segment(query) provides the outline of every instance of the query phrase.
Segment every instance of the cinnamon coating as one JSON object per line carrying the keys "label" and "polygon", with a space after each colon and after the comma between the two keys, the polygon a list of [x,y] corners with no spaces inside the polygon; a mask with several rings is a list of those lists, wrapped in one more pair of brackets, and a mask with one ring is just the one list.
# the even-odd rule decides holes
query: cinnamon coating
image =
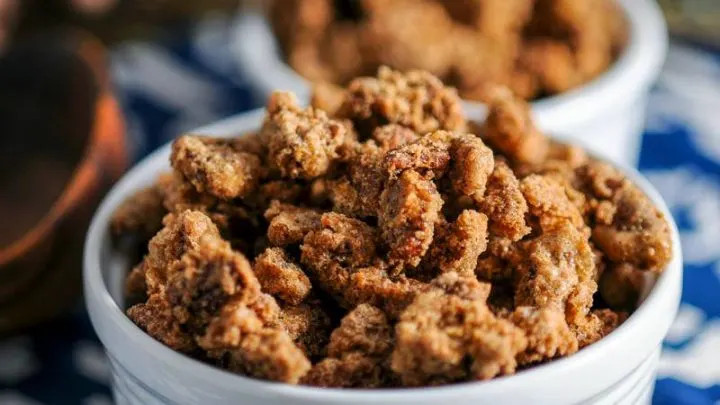
{"label": "cinnamon coating", "polygon": [[524,330],[528,340],[528,345],[524,352],[518,356],[518,364],[525,365],[550,360],[554,358],[571,354],[578,350],[578,340],[566,322],[563,312],[547,308],[540,309],[524,306],[520,306],[508,317],[515,325]]}
{"label": "cinnamon coating", "polygon": [[[670,225],[647,197],[618,170],[587,155],[582,149],[552,141],[535,128],[525,102],[496,89],[487,122],[467,132],[464,116],[454,114],[456,97],[427,72],[402,73],[386,70],[379,78],[361,79],[342,92],[343,105],[332,115],[314,107],[300,108],[287,93],[274,94],[260,134],[222,139],[187,136],[175,140],[172,173],[159,175],[156,184],[130,197],[116,212],[109,230],[119,236],[147,240],[147,255],[128,272],[125,287],[128,317],[149,335],[178,352],[232,372],[260,379],[322,387],[375,388],[435,385],[494,378],[572,354],[612,333],[634,310],[649,281],[672,259]],[[379,13],[385,2],[366,0],[358,6],[361,13]],[[508,21],[498,21],[497,30],[512,29]]]}

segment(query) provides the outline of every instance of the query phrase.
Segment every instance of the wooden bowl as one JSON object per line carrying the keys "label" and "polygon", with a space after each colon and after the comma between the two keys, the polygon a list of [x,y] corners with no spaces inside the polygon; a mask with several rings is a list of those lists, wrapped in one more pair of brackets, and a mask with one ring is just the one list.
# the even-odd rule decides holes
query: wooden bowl
{"label": "wooden bowl", "polygon": [[[78,31],[62,30],[31,39],[7,51],[0,60],[0,98],[10,98],[4,102],[13,110],[0,108],[0,130],[3,134],[3,141],[28,153],[19,156],[6,149],[7,158],[16,160],[16,166],[4,167],[5,183],[0,182],[0,196],[6,205],[0,204],[0,223],[16,224],[15,229],[0,239],[0,337],[63,314],[73,308],[81,295],[81,257],[86,229],[100,199],[127,167],[124,125],[120,109],[109,88],[105,51],[98,41],[89,35]],[[16,180],[14,187],[21,190],[35,189],[34,193],[13,195],[12,187],[2,188],[3,184],[12,184]],[[40,174],[29,176],[24,169],[42,167]],[[60,155],[43,162],[43,156],[56,152]],[[55,198],[48,197],[51,188],[58,188]],[[28,215],[26,207],[34,205],[35,212]],[[46,203],[35,202],[45,197]]]}

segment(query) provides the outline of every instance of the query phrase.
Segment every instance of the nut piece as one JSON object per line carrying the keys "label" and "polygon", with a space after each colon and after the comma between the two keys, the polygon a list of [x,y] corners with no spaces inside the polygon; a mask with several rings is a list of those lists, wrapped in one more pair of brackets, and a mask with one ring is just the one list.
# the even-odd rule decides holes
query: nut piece
{"label": "nut piece", "polygon": [[512,171],[504,161],[497,160],[493,171],[488,180],[487,190],[483,199],[480,204],[481,209],[488,217],[490,231],[498,236],[507,238],[516,242],[529,233],[530,229],[526,224],[525,217],[528,212],[528,205],[520,189],[520,184]]}
{"label": "nut piece", "polygon": [[545,159],[549,148],[548,140],[535,126],[531,118],[529,105],[521,99],[514,97],[507,88],[496,88],[489,105],[489,112],[484,125],[482,135],[487,142],[496,148],[512,161],[519,163],[539,163]]}
{"label": "nut piece", "polygon": [[453,167],[451,175],[452,185],[455,192],[462,196],[467,196],[477,203],[482,201],[488,179],[494,168],[494,158],[492,150],[487,147],[481,139],[471,134],[466,134],[453,140],[450,151],[453,163]]}
{"label": "nut piece", "polygon": [[404,74],[382,66],[378,71],[377,78],[361,78],[353,80],[348,86],[348,94],[339,112],[340,116],[353,120],[359,130],[370,133],[377,127],[388,124],[398,124],[412,129],[421,134],[441,129],[452,131],[461,131],[466,125],[462,112],[461,102],[454,89],[444,87],[441,81],[427,72],[419,71],[410,71]]}
{"label": "nut piece", "polygon": [[268,156],[270,164],[279,171],[283,177],[307,179],[313,179],[326,173],[339,156],[339,149],[345,140],[347,129],[341,122],[329,118],[324,111],[308,107],[303,109],[298,106],[294,96],[289,93],[276,92],[270,98],[267,105],[267,115],[264,122],[261,134],[268,147]]}
{"label": "nut piece", "polygon": [[405,265],[416,268],[427,251],[433,238],[435,223],[439,220],[439,215],[443,202],[434,183],[412,170],[405,170],[398,179],[390,183],[381,195],[380,206],[378,221],[383,239],[390,249],[389,258],[392,265]]}
{"label": "nut piece", "polygon": [[312,231],[320,228],[320,222],[321,214],[315,210],[272,201],[271,205],[265,212],[265,219],[270,221],[267,231],[267,236],[270,242],[276,246],[284,246],[301,243],[306,234]]}
{"label": "nut piece", "polygon": [[392,348],[393,340],[392,329],[385,314],[377,308],[366,304],[361,304],[343,318],[339,327],[335,329],[332,333],[328,347],[328,357],[314,366],[303,379],[302,383],[310,385],[326,387],[361,388],[375,388],[386,386],[390,371],[385,366],[386,360]]}
{"label": "nut piece", "polygon": [[438,286],[432,290],[417,296],[413,302],[402,314],[396,328],[396,345],[392,355],[391,367],[393,371],[400,375],[403,384],[411,386],[442,384],[470,379],[480,380],[514,372],[516,365],[515,356],[526,348],[527,342],[522,331],[506,320],[495,317],[482,300],[457,294],[451,291],[445,291],[441,288],[444,277],[452,277],[453,273],[448,273],[432,284]]}
{"label": "nut piece", "polygon": [[216,197],[227,200],[245,196],[254,191],[264,174],[260,158],[253,154],[236,150],[229,140],[188,135],[184,135],[175,140],[172,149],[171,162],[174,168],[184,176],[195,188],[200,193],[208,193]]}
{"label": "nut piece", "polygon": [[293,263],[282,249],[278,248],[269,248],[256,258],[253,269],[263,291],[276,297],[292,305],[298,305],[306,298],[311,289],[311,284],[309,279],[297,264]]}

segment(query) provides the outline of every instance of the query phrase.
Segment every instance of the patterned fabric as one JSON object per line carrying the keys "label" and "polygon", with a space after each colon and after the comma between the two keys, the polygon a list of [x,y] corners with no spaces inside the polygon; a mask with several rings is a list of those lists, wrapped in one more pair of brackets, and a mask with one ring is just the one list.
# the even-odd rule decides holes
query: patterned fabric
{"label": "patterned fabric", "polygon": [[[680,228],[686,261],[684,279],[682,307],[666,341],[653,402],[657,404],[720,404],[720,298],[720,182],[720,56],[674,45],[664,73],[652,99],[640,166],[666,199]],[[130,121],[130,134],[137,159],[169,139],[175,134],[254,107],[247,84],[237,77],[229,47],[232,23],[229,19],[213,18],[191,27],[171,44],[130,44],[115,50],[112,61],[118,90]],[[0,405],[110,405],[109,375],[105,358],[84,311],[79,308],[77,314],[18,337],[0,342]]]}

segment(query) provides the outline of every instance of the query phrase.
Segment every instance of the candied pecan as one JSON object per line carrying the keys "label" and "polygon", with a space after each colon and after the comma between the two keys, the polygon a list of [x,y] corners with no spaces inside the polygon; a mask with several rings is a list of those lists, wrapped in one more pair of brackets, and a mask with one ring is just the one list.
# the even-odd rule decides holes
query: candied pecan
{"label": "candied pecan", "polygon": [[202,331],[231,297],[251,301],[260,291],[260,286],[247,259],[242,255],[231,250],[229,244],[218,237],[202,239],[198,247],[185,253],[180,260],[173,262],[167,270],[167,282],[165,293],[170,304],[175,318],[193,332]]}
{"label": "candied pecan", "polygon": [[560,311],[546,308],[540,309],[524,306],[515,309],[509,318],[513,323],[525,332],[528,344],[524,352],[520,353],[517,358],[518,364],[523,365],[549,360],[554,358],[571,354],[578,350],[578,340],[566,322],[564,313]]}
{"label": "candied pecan", "polygon": [[406,170],[395,180],[391,182],[381,194],[378,220],[383,239],[390,249],[389,258],[391,264],[406,264],[411,267],[417,266],[428,249],[433,238],[435,224],[438,220],[443,201],[440,196],[434,183],[412,170]]}
{"label": "candied pecan", "polygon": [[440,272],[456,272],[467,275],[473,275],[477,266],[478,258],[485,250],[487,246],[487,216],[474,210],[464,210],[453,223],[437,226],[435,230],[435,237],[425,258],[425,266]]}
{"label": "candied pecan", "polygon": [[276,201],[283,203],[291,204],[298,203],[305,192],[305,185],[295,181],[281,180],[272,180],[260,184],[256,194],[251,196],[245,200],[253,207],[261,210],[269,206],[271,202]]}
{"label": "candied pecan", "polygon": [[185,177],[195,188],[200,193],[206,192],[216,197],[227,200],[245,196],[252,192],[264,176],[264,171],[259,157],[253,154],[236,150],[230,140],[190,135],[185,135],[176,139],[173,143],[171,161],[173,167]]}
{"label": "candied pecan", "polygon": [[392,66],[400,70],[421,69],[438,76],[444,75],[448,70],[452,58],[453,46],[451,34],[454,28],[452,21],[441,5],[435,2],[415,1],[401,1],[371,16],[364,26],[362,46],[362,51],[366,54],[366,58],[375,60],[378,64]]}
{"label": "candied pecan", "polygon": [[349,159],[347,175],[330,183],[330,197],[333,202],[334,210],[344,214],[360,217],[376,216],[379,209],[380,194],[386,179],[382,164],[383,151],[373,143],[368,142],[358,148],[355,154]]}
{"label": "candied pecan", "polygon": [[610,265],[603,273],[599,279],[598,288],[603,301],[612,308],[616,310],[630,310],[636,306],[644,289],[648,285],[650,280],[647,279],[648,274],[638,269],[627,263]]}
{"label": "candied pecan", "polygon": [[332,357],[340,357],[346,353],[357,352],[372,356],[385,356],[392,350],[393,344],[392,328],[387,317],[384,312],[377,308],[367,304],[361,304],[347,314],[342,320],[339,326],[332,332],[328,349],[328,355]]}
{"label": "candied pecan", "polygon": [[525,258],[516,268],[516,284],[515,305],[520,306],[533,306],[539,308],[548,308],[565,313],[567,321],[571,326],[582,321],[587,314],[592,304],[592,297],[597,288],[594,255],[586,237],[567,221],[558,223],[554,228],[544,231],[542,235],[521,243]]}
{"label": "candied pecan", "polygon": [[387,380],[386,373],[376,359],[366,356],[362,353],[358,352],[353,352],[345,355],[341,358],[327,357],[322,360],[313,366],[299,383],[319,387],[344,388],[379,388],[386,385],[385,381]]}
{"label": "candied pecan", "polygon": [[583,76],[576,64],[576,60],[570,45],[561,41],[547,38],[537,38],[526,42],[523,46],[520,64],[537,78],[540,86],[550,93],[560,93],[572,89],[583,82]]}
{"label": "candied pecan", "polygon": [[490,145],[495,147],[512,161],[519,163],[539,163],[545,159],[549,149],[548,140],[535,126],[531,118],[529,105],[521,99],[514,97],[508,89],[498,88],[493,93],[489,108],[489,112],[482,130],[482,136]]}
{"label": "candied pecan", "polygon": [[[496,41],[479,34],[475,28],[463,26],[456,26],[453,32],[454,52],[450,74],[448,79],[457,86],[462,98],[487,102],[490,98],[494,87],[498,85],[512,86],[513,73],[520,48],[520,38],[515,38],[502,41]],[[445,2],[446,7],[450,4],[460,4],[464,1]],[[515,93],[528,99],[532,94],[521,94]],[[530,90],[524,92],[535,91],[534,87]]]}
{"label": "candied pecan", "polygon": [[301,377],[310,369],[311,365],[304,353],[298,348],[284,331],[269,328],[265,328],[255,333],[247,334],[240,342],[237,348],[228,352],[228,363],[224,366],[230,371],[247,375],[252,377],[295,384],[299,382]]}
{"label": "candied pecan", "polygon": [[463,299],[475,301],[485,301],[489,296],[491,284],[479,281],[472,276],[460,274],[456,272],[449,272],[443,274],[432,281],[431,285],[444,291],[445,293],[459,297]]}
{"label": "candied pecan", "polygon": [[313,209],[299,207],[288,204],[279,203],[278,201],[273,201],[270,206],[265,212],[265,218],[270,222],[268,226],[267,233],[268,240],[274,245],[279,246],[283,246],[301,243],[305,235],[312,231],[320,228],[320,223],[321,213]]}
{"label": "candied pecan", "polygon": [[482,201],[485,192],[488,179],[494,168],[494,161],[493,152],[483,143],[481,139],[471,134],[467,134],[458,137],[452,140],[450,151],[452,158],[452,167],[451,177],[453,189],[460,195],[471,197],[473,201],[478,203]]}
{"label": "candied pecan", "polygon": [[372,132],[376,127],[389,124],[397,124],[408,127],[421,134],[441,129],[452,131],[464,130],[466,124],[462,111],[461,103],[454,89],[444,87],[440,80],[428,73],[420,71],[410,71],[404,74],[381,66],[376,78],[361,78],[353,80],[348,86],[348,93],[339,113],[341,116],[352,119],[359,129]]}
{"label": "candied pecan", "polygon": [[366,388],[380,387],[385,385],[388,378],[385,364],[393,346],[393,332],[390,324],[385,314],[379,309],[367,304],[361,304],[345,316],[338,327],[332,332],[328,349],[328,357],[314,366],[304,378],[302,382],[306,384],[325,387]]}
{"label": "candied pecan", "polygon": [[612,201],[616,208],[616,212],[611,225],[597,225],[592,232],[592,240],[611,261],[628,263],[642,270],[660,272],[670,260],[672,255],[672,244],[669,226],[663,215],[643,192],[633,184],[626,180],[623,185],[615,194]]}
{"label": "candied pecan", "polygon": [[269,248],[255,258],[253,270],[264,292],[272,295],[292,305],[299,305],[307,296],[311,290],[311,282],[299,266],[291,261],[291,260],[282,248]]}
{"label": "candied pecan", "polygon": [[147,301],[130,307],[127,311],[128,317],[136,324],[151,336],[170,348],[185,353],[190,353],[196,350],[196,345],[192,335],[186,331],[173,315],[171,306],[165,297],[163,293],[156,293],[150,295]]}
{"label": "candied pecan", "polygon": [[134,267],[126,276],[124,288],[124,295],[126,307],[127,306],[147,301],[147,286],[145,280],[145,262],[143,261]]}
{"label": "candied pecan", "polygon": [[345,95],[344,89],[331,83],[323,82],[319,83],[315,83],[312,90],[311,100],[310,103],[313,108],[324,111],[330,116],[334,116],[339,109],[343,102]]}
{"label": "candied pecan", "polygon": [[519,182],[512,171],[504,161],[497,160],[493,171],[488,180],[487,189],[484,197],[480,204],[481,211],[488,216],[490,230],[492,234],[508,238],[513,241],[517,241],[529,233],[530,229],[526,224],[525,217],[528,212],[528,205],[521,191]]}
{"label": "candied pecan", "polygon": [[529,19],[532,11],[533,1],[529,0],[462,0],[460,1],[447,1],[441,2],[455,20],[476,27],[483,36],[502,41],[519,34],[519,31]]}
{"label": "candied pecan", "polygon": [[396,318],[409,304],[417,293],[426,289],[426,284],[403,275],[390,276],[386,271],[377,267],[367,267],[358,269],[349,276],[348,282],[343,293],[344,300],[353,305],[368,303],[383,309],[389,316]]}
{"label": "candied pecan", "polygon": [[539,219],[540,225],[544,232],[560,223],[567,221],[580,230],[584,231],[586,227],[582,214],[578,209],[568,198],[562,185],[556,181],[552,177],[533,174],[523,179],[520,184],[520,188],[529,207],[530,213]]}
{"label": "candied pecan", "polygon": [[341,122],[329,118],[324,111],[308,107],[303,109],[298,106],[294,96],[290,93],[276,92],[271,96],[267,106],[267,113],[261,133],[268,147],[269,162],[274,168],[278,169],[284,177],[310,179],[325,175],[339,155],[338,151],[345,140],[347,129]]}
{"label": "candied pecan", "polygon": [[441,178],[450,164],[449,142],[453,135],[446,131],[436,131],[420,138],[414,142],[406,144],[388,152],[385,156],[383,163],[386,172],[391,180],[396,179],[404,170],[414,170],[428,178],[432,172],[435,178]]}
{"label": "candied pecan", "polygon": [[326,346],[328,342],[331,330],[331,320],[320,301],[315,299],[311,299],[301,304],[293,306],[285,306],[280,311],[278,322],[293,340],[298,347],[302,349],[307,356],[312,358],[325,354]]}
{"label": "candied pecan", "polygon": [[208,352],[209,357],[218,359],[223,367],[231,371],[257,378],[292,383],[296,383],[310,368],[311,364],[301,349],[296,346],[290,336],[284,329],[267,325],[258,315],[256,311],[241,300],[234,300],[223,307],[222,312],[211,321],[204,334],[198,338],[199,345]]}
{"label": "candied pecan", "polygon": [[215,207],[219,202],[218,198],[206,193],[200,193],[188,182],[184,178],[181,174],[174,172],[158,176],[157,186],[162,198],[163,205],[168,212],[177,213],[187,210],[191,210],[207,212],[213,210],[208,207]]}
{"label": "candied pecan", "polygon": [[149,294],[161,290],[167,281],[168,271],[175,262],[181,259],[186,252],[199,248],[204,239],[216,239],[220,237],[218,229],[206,215],[200,212],[187,210],[179,213],[166,216],[164,220],[165,227],[152,238],[148,246],[149,252],[144,261],[146,280]]}
{"label": "candied pecan", "polygon": [[[466,379],[485,379],[514,372],[516,365],[515,356],[524,350],[527,343],[522,331],[506,320],[495,317],[485,304],[484,300],[472,299],[446,292],[439,287],[417,296],[413,302],[402,314],[396,328],[396,344],[393,351],[391,364],[392,370],[398,374],[405,385],[438,385]],[[448,273],[440,277],[448,277],[454,273]]]}
{"label": "candied pecan", "polygon": [[305,238],[301,247],[301,261],[317,280],[320,286],[335,296],[341,296],[349,281],[349,270],[370,265],[376,257],[376,235],[374,229],[362,221],[345,216],[341,214],[331,212],[321,215],[321,229],[310,232]]}
{"label": "candied pecan", "polygon": [[624,183],[624,177],[621,172],[609,164],[593,159],[591,159],[584,165],[578,167],[576,171],[579,183],[582,190],[591,195],[599,199],[611,199],[616,192]]}
{"label": "candied pecan", "polygon": [[372,134],[372,138],[377,144],[381,151],[387,152],[407,144],[417,141],[420,137],[412,129],[396,124],[389,124],[375,128]]}

